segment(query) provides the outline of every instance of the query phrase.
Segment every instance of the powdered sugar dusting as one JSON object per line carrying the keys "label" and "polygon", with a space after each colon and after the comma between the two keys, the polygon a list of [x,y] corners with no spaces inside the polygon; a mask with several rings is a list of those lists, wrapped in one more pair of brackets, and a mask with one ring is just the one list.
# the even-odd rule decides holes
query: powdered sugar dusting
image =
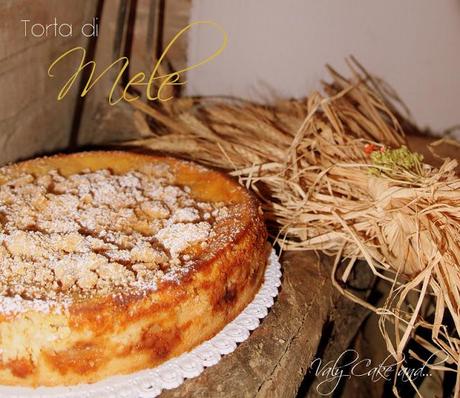
{"label": "powdered sugar dusting", "polygon": [[65,177],[55,169],[39,177],[26,173],[0,186],[0,257],[3,265],[0,274],[0,312],[6,313],[26,311],[30,309],[41,312],[60,311],[74,299],[91,296],[155,290],[159,282],[166,280],[177,280],[193,266],[201,251],[207,247],[210,241],[218,238],[214,227],[232,217],[232,209],[221,203],[199,201],[193,198],[190,187],[174,185],[175,177],[166,164],[148,164],[139,169],[122,174],[115,174],[108,169],[93,171],[87,170]]}
{"label": "powdered sugar dusting", "polygon": [[46,313],[54,312],[59,314],[64,309],[68,306],[68,301],[64,300],[58,302],[54,300],[42,300],[38,299],[26,300],[18,295],[16,295],[11,297],[7,296],[0,296],[0,311],[3,313],[17,313],[31,311]]}
{"label": "powdered sugar dusting", "polygon": [[194,243],[198,241],[205,241],[210,234],[211,226],[208,222],[202,222],[195,224],[190,224],[183,223],[171,224],[160,230],[156,235],[157,239],[169,250],[172,255],[177,255],[190,245],[190,243]]}

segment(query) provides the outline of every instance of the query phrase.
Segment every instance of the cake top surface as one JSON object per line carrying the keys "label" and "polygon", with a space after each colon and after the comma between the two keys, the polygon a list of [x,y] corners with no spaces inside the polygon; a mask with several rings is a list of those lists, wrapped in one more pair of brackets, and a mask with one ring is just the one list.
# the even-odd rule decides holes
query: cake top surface
{"label": "cake top surface", "polygon": [[64,175],[54,168],[41,175],[24,172],[0,185],[0,255],[2,267],[0,274],[0,312],[17,312],[27,307],[47,311],[56,304],[69,303],[89,297],[123,293],[143,293],[155,290],[159,281],[176,280],[189,271],[210,245],[223,244],[231,238],[232,233],[221,234],[218,226],[233,223],[239,212],[239,204],[198,200],[188,185],[176,184],[175,174],[167,163],[146,163],[137,169],[116,173],[107,168],[92,171],[88,169],[74,174]]}

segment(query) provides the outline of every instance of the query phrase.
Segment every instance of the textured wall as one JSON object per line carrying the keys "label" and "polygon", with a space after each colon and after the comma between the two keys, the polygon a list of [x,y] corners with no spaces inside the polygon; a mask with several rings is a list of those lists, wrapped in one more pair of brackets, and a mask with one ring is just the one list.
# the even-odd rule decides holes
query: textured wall
{"label": "textured wall", "polygon": [[[352,53],[372,72],[385,78],[400,94],[412,110],[417,121],[422,125],[429,125],[438,131],[460,123],[460,0],[454,0],[393,0],[379,1],[357,0],[235,0],[229,1],[193,0],[191,20],[210,19],[220,23],[229,34],[229,44],[226,50],[213,62],[192,71],[189,75],[189,94],[230,94],[249,97],[267,96],[271,89],[282,96],[302,96],[317,87],[320,79],[326,77],[324,63],[330,63],[345,72],[344,57]],[[215,35],[205,29],[191,33],[189,51],[189,62],[194,63],[215,48]]]}
{"label": "textured wall", "polygon": [[[29,32],[25,37],[23,19],[30,19],[32,23],[48,24],[53,23],[55,16],[58,22],[71,24],[75,27],[92,19],[96,1],[92,0],[79,1],[67,0],[1,0],[0,5],[0,164],[65,147],[69,136],[76,97],[76,91],[71,92],[63,101],[57,102],[56,97],[59,88],[68,77],[63,73],[58,74],[57,79],[51,80],[47,75],[48,66],[55,58],[66,50],[78,45],[86,45],[86,38],[74,30],[72,37],[54,37],[54,32],[46,37],[35,37]],[[59,70],[73,70],[76,61],[70,59],[64,64],[59,66]],[[33,31],[38,34],[39,30]]]}

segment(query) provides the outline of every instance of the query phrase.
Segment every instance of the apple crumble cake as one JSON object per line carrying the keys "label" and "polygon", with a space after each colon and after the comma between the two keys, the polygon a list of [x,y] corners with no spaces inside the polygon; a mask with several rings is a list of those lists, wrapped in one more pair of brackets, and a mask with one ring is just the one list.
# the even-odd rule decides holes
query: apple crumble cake
{"label": "apple crumble cake", "polygon": [[227,176],[192,163],[170,158],[122,152],[104,152],[100,151],[41,158],[0,168],[0,384],[25,386],[60,385],[94,382],[111,375],[125,374],[153,366],[189,350],[217,333],[251,301],[262,283],[267,259],[267,234],[258,202],[250,193]]}

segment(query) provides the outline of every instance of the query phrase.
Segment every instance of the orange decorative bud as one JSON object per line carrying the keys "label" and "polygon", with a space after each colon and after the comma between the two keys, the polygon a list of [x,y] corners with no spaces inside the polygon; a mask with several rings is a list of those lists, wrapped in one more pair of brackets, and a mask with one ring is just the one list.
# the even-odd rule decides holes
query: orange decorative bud
{"label": "orange decorative bud", "polygon": [[374,144],[366,144],[364,147],[364,152],[369,155],[373,152],[376,150],[374,149],[376,149]]}

